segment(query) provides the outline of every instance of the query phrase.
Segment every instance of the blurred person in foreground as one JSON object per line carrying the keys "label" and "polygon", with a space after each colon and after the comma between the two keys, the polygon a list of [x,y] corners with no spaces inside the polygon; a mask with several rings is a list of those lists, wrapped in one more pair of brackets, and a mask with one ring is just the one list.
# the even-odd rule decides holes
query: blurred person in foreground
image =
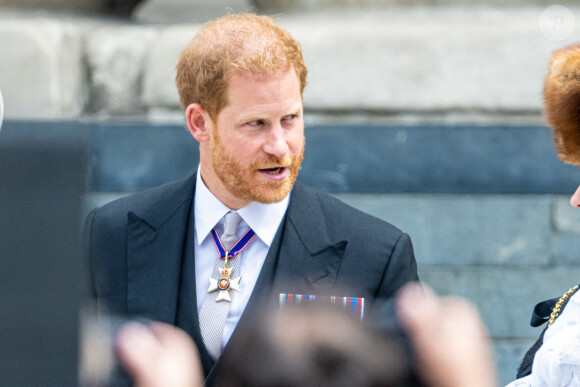
{"label": "blurred person in foreground", "polygon": [[[577,291],[579,286],[574,286],[559,297],[536,304],[530,325],[537,326],[548,323],[536,343],[528,350],[518,370],[517,380],[509,384],[510,387],[541,386],[557,387],[562,386],[580,386],[580,295]],[[555,145],[560,159],[566,163],[580,166],[580,44],[575,44],[555,52],[552,56],[544,89],[544,99],[548,125],[552,128]],[[572,207],[580,207],[580,185],[569,201]]]}
{"label": "blurred person in foreground", "polygon": [[[428,289],[424,289],[418,284],[411,284],[404,287],[397,298],[398,314],[414,348],[416,365],[410,366],[408,353],[394,336],[379,332],[347,315],[328,308],[299,305],[256,320],[244,341],[238,341],[224,357],[228,367],[221,373],[216,386],[272,386],[285,387],[376,386],[487,387],[495,386],[496,382],[489,338],[476,308],[465,300],[458,297],[437,297]],[[173,327],[156,322],[151,330],[138,323],[130,323],[121,330],[118,343],[119,355],[138,386],[145,387],[201,386],[201,369],[196,373],[184,365],[198,361],[197,352],[193,344],[184,333]],[[422,383],[418,384],[413,370],[418,372]]]}
{"label": "blurred person in foreground", "polygon": [[193,339],[198,349],[207,385],[212,385],[224,364],[220,360],[232,343],[243,339],[255,314],[261,313],[255,306],[284,294],[346,296],[361,301],[367,321],[386,328],[394,318],[394,295],[406,282],[418,280],[415,258],[409,236],[390,224],[295,182],[301,165],[305,144],[302,97],[307,73],[300,46],[289,33],[268,17],[249,14],[232,14],[204,24],[183,52],[177,65],[176,81],[189,132],[199,142],[200,162],[198,170],[186,179],[123,198],[92,211],[87,217],[84,238],[90,266],[92,296],[112,314],[127,316],[138,315],[180,327]]}
{"label": "blurred person in foreground", "polygon": [[[406,386],[405,358],[396,343],[391,341],[385,333],[374,331],[339,309],[316,305],[298,304],[273,312],[262,318],[255,316],[251,319],[253,323],[243,340],[237,341],[222,358],[227,365],[217,378],[215,386],[243,387],[256,386],[295,386],[312,387],[349,386],[369,387],[376,386]],[[177,342],[179,332],[174,332],[161,338],[154,330],[174,328],[167,325],[154,326],[148,333],[146,326],[130,325],[120,333],[119,342],[120,355],[138,386],[200,386],[199,376],[190,372],[192,368],[183,368],[185,358],[195,359],[196,352],[191,342]],[[172,359],[174,367],[159,365],[169,363]]]}

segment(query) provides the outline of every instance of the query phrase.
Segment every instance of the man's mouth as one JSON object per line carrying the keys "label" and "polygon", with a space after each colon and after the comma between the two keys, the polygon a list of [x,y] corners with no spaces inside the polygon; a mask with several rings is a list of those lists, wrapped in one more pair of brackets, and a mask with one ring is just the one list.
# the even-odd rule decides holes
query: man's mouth
{"label": "man's mouth", "polygon": [[289,169],[288,167],[280,166],[282,167],[262,168],[258,170],[260,174],[268,180],[271,181],[282,181],[284,180],[288,177],[289,173]]}
{"label": "man's mouth", "polygon": [[271,175],[277,175],[281,173],[285,170],[285,167],[276,167],[274,168],[268,168],[260,169],[261,172]]}

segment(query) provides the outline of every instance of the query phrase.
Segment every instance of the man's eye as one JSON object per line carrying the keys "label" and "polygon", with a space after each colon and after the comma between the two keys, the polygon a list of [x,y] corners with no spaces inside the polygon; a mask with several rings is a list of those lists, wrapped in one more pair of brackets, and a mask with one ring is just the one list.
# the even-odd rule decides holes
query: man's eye
{"label": "man's eye", "polygon": [[249,124],[247,125],[256,126],[260,126],[264,125],[264,121],[262,120],[255,120],[247,123]]}
{"label": "man's eye", "polygon": [[284,118],[287,120],[293,120],[298,116],[295,114],[291,114],[289,115],[288,115]]}

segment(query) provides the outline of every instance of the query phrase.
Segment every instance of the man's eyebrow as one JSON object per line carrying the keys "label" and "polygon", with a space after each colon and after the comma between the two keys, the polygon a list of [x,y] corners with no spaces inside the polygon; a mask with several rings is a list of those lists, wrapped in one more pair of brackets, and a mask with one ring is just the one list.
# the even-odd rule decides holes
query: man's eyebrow
{"label": "man's eyebrow", "polygon": [[[249,122],[257,120],[263,120],[265,116],[265,115],[257,113],[253,113],[240,117],[239,121],[242,122]],[[303,111],[303,107],[299,106],[291,110],[287,113],[283,115],[285,116],[290,115],[297,115]]]}
{"label": "man's eyebrow", "polygon": [[290,109],[290,111],[283,116],[293,115],[297,115],[300,114],[303,110],[303,106],[302,105],[298,106],[294,107],[296,108]]}
{"label": "man's eyebrow", "polygon": [[292,110],[291,111],[291,112],[286,115],[297,115],[302,112],[303,108],[301,106],[296,108]]}
{"label": "man's eyebrow", "polygon": [[240,117],[239,121],[247,122],[251,121],[260,120],[264,119],[263,116],[264,115],[254,114],[250,114],[245,116]]}

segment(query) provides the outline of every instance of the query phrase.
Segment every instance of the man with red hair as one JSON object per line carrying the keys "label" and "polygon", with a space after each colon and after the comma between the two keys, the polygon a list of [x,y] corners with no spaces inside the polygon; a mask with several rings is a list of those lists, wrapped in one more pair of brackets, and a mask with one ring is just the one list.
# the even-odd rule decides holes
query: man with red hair
{"label": "man with red hair", "polygon": [[299,44],[269,17],[250,14],[233,14],[205,23],[183,52],[177,66],[176,82],[189,131],[199,143],[200,164],[196,173],[184,180],[124,198],[92,211],[87,219],[85,237],[91,271],[93,296],[113,314],[142,315],[182,328],[192,337],[198,347],[207,384],[212,384],[222,353],[243,336],[250,317],[259,311],[258,306],[281,296],[320,295],[337,296],[355,304],[357,312],[376,324],[386,326],[394,314],[392,299],[398,289],[407,282],[419,280],[410,237],[393,226],[295,182],[301,165],[305,143],[302,99],[307,73]]}

